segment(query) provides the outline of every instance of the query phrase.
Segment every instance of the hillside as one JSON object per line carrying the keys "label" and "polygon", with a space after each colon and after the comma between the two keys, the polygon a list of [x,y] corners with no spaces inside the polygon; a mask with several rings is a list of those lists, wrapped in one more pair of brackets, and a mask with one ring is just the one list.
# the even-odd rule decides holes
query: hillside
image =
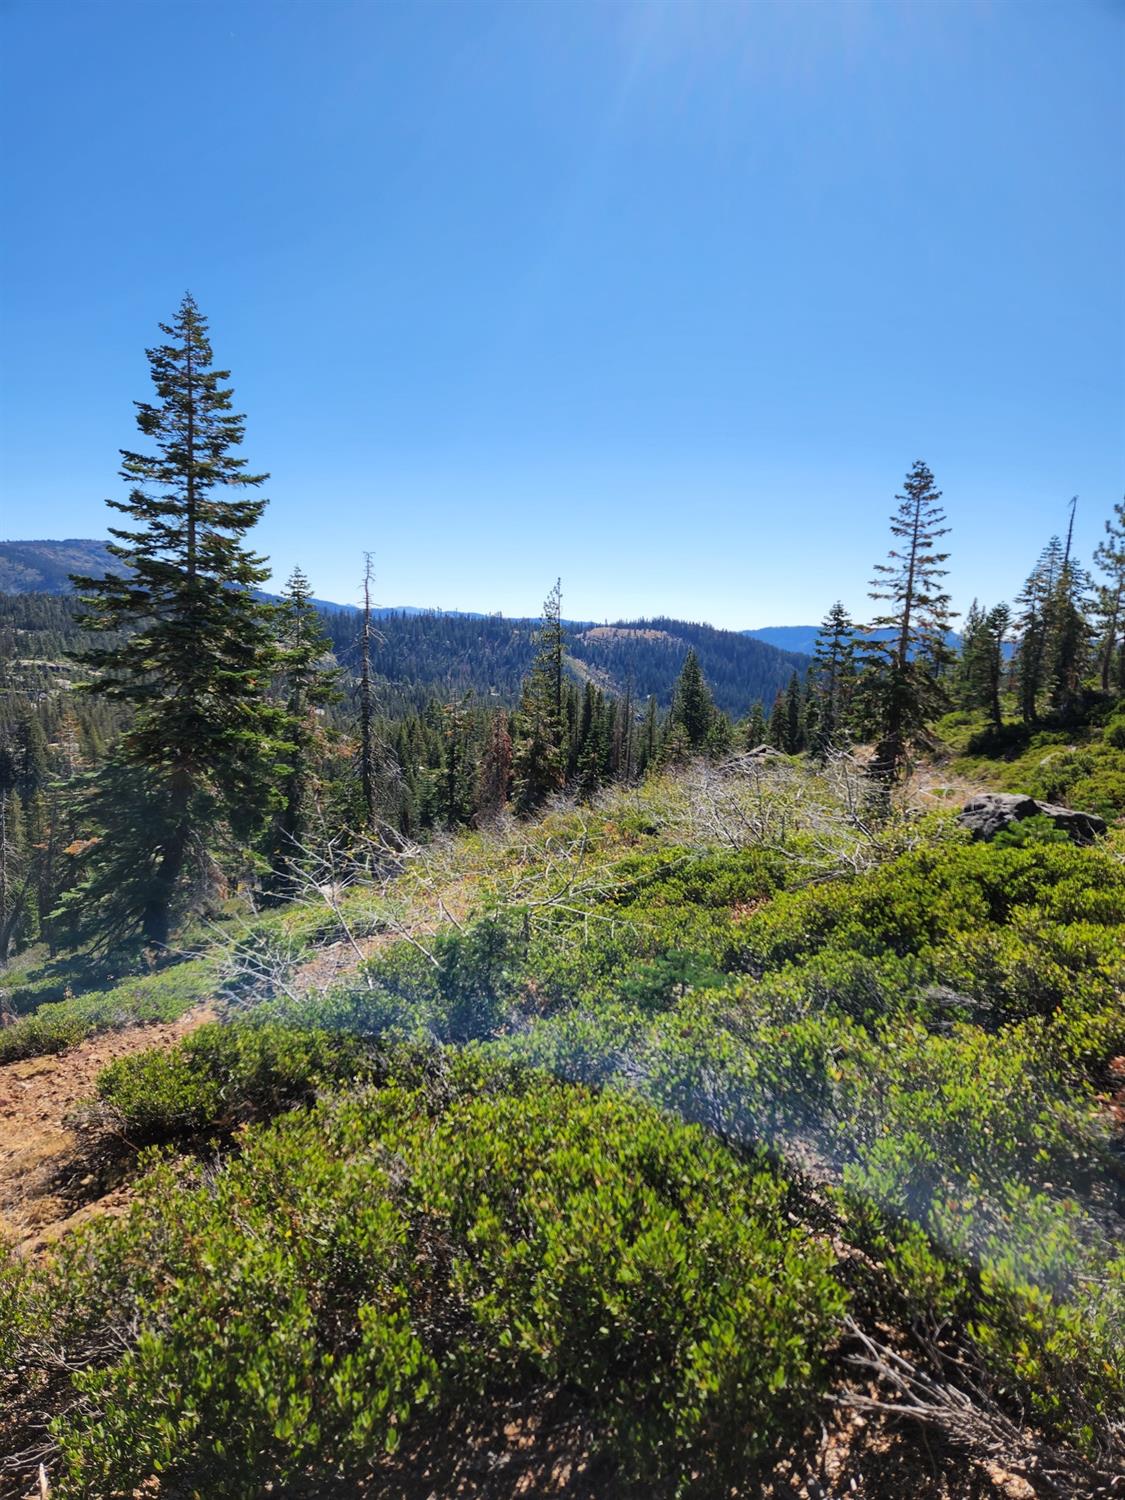
{"label": "hillside", "polygon": [[[803,675],[809,660],[732,632],[684,621],[660,619],[601,626],[568,622],[568,651],[579,679],[588,674],[613,693],[631,692],[636,701],[652,695],[666,708],[688,649],[694,646],[720,709],[738,717],[757,699],[769,705],[795,672]],[[470,693],[512,704],[534,657],[536,621],[447,613],[381,611],[373,667],[389,691],[384,695],[386,708],[420,707],[432,696],[451,701]],[[39,659],[62,665],[67,655],[89,643],[64,604],[61,583],[57,588],[0,590],[0,664]],[[349,606],[321,608],[324,626],[341,667],[352,673],[357,666],[358,613]],[[41,567],[57,579],[63,567],[102,566],[77,547],[67,562],[53,553]]]}
{"label": "hillside", "polygon": [[108,551],[104,541],[72,538],[63,540],[0,541],[0,593],[11,594],[41,593],[62,594],[71,592],[70,574],[75,573],[96,576],[120,570],[120,566]]}
{"label": "hillside", "polygon": [[[735,716],[745,713],[755,699],[770,704],[795,672],[804,672],[808,659],[704,625],[668,619],[619,623],[611,627],[567,623],[566,647],[577,676],[592,675],[599,685],[620,694],[630,690],[635,702],[652,695],[666,708],[689,647],[695,649],[720,709]],[[388,616],[379,621],[380,638],[374,660],[379,676],[403,695],[431,693],[452,701],[470,692],[513,703],[534,657],[537,621],[422,614]],[[355,666],[356,621],[353,615],[341,614],[324,618],[338,660],[347,667]]]}
{"label": "hillside", "polygon": [[[390,874],[184,939],[195,957],[149,975],[107,977],[87,960],[27,958],[3,980],[12,1023],[0,1033],[0,1098],[18,1127],[29,1059],[65,1051],[97,1100],[59,1131],[50,1097],[38,1107],[53,1133],[40,1167],[0,1181],[9,1228],[40,1245],[65,1228],[52,1259],[8,1260],[0,1277],[0,1346],[11,1369],[0,1433],[10,1497],[23,1494],[41,1457],[60,1498],[133,1493],[158,1472],[160,1493],[353,1495],[788,1496],[997,1500],[1096,1493],[1125,1458],[1121,1184],[1125,885],[1120,846],[969,844],[942,806],[940,785],[875,830],[857,815],[849,770],[739,762],[691,769],[426,850],[402,849]],[[66,1074],[44,1067],[40,1089],[65,1088]],[[139,1153],[152,1142],[170,1154],[159,1167]]]}
{"label": "hillside", "polygon": [[745,635],[783,650],[811,655],[815,647],[819,627],[815,625],[793,625],[791,626],[765,627],[741,632]]}

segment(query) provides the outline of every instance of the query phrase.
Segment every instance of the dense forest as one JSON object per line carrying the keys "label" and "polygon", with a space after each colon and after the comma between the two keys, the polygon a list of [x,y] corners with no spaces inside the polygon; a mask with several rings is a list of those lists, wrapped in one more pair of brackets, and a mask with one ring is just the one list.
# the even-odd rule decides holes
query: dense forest
{"label": "dense forest", "polygon": [[[0,1068],[38,1067],[32,1123],[15,1071],[7,1111],[30,1141],[0,1188],[11,1245],[0,1260],[0,1494],[72,1497],[446,1494],[701,1497],[836,1493],[872,1499],[1111,1495],[1125,1464],[1125,615],[1125,502],[1114,504],[1093,558],[1074,554],[1072,501],[1013,601],[975,601],[952,636],[950,526],[933,472],[915,460],[891,509],[888,555],[873,566],[868,620],[827,602],[811,658],[678,620],[572,626],[556,581],[537,620],[379,614],[365,607],[325,613],[299,568],[278,600],[261,597],[268,566],[249,544],[266,502],[239,455],[244,427],[198,306],[187,296],[149,354],[155,394],[137,405],[142,446],[124,451],[109,552],[120,570],[77,572],[73,596],[22,590],[0,598]],[[66,1079],[88,1078],[77,1109]]]}

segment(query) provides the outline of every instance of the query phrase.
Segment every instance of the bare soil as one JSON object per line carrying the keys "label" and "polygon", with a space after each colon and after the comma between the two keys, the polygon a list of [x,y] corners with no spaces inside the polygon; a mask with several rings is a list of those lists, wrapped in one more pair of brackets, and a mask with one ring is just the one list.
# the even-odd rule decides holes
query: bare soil
{"label": "bare soil", "polygon": [[198,1006],[174,1022],[145,1024],[99,1034],[61,1053],[27,1059],[0,1066],[0,1234],[26,1254],[38,1254],[71,1227],[98,1211],[119,1211],[128,1198],[128,1188],[115,1180],[113,1167],[90,1173],[81,1138],[68,1121],[95,1094],[98,1072],[118,1058],[153,1048],[167,1049],[216,1015],[209,1006]]}

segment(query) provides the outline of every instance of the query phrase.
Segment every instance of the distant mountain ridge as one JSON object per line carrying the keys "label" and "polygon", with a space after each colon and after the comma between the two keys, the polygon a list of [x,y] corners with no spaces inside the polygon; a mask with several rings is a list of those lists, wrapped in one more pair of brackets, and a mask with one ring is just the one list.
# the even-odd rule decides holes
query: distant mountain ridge
{"label": "distant mountain ridge", "polygon": [[[689,647],[695,649],[719,707],[734,717],[745,713],[756,699],[769,706],[794,673],[804,674],[810,658],[743,633],[662,617],[611,623],[567,621],[570,672],[618,693],[631,692],[637,701],[653,696],[666,707]],[[387,705],[419,707],[434,695],[449,701],[471,693],[514,703],[534,654],[537,620],[453,611],[426,610],[415,607],[378,609],[381,637],[375,661]],[[70,572],[96,575],[119,566],[103,542],[85,539],[0,542],[0,594],[9,595],[11,624],[19,629],[21,615],[35,612],[35,597],[68,594]],[[318,600],[336,655],[347,671],[356,663],[356,606]]]}
{"label": "distant mountain ridge", "polygon": [[[784,650],[801,652],[812,656],[820,630],[816,625],[768,627],[753,630],[742,631],[743,635],[749,636]],[[858,639],[889,639],[890,631],[873,632],[858,624],[856,630]],[[958,631],[948,630],[945,637],[946,643],[952,650],[960,650],[962,638]],[[1004,660],[1010,660],[1015,652],[1015,643],[1006,640],[1003,647]]]}
{"label": "distant mountain ridge", "polygon": [[740,632],[745,636],[751,637],[782,650],[810,655],[813,653],[820,628],[815,625],[782,626],[766,627]]}
{"label": "distant mountain ridge", "polygon": [[[37,593],[64,594],[72,592],[70,574],[95,576],[122,571],[119,560],[109,552],[107,542],[96,539],[70,538],[59,540],[48,539],[0,541],[0,593],[15,594]],[[476,618],[479,614],[469,611],[444,611],[409,606],[379,606],[372,612],[378,616],[443,613]],[[358,606],[315,598],[314,603],[319,609],[330,612],[351,610]],[[263,598],[274,599],[280,596],[263,592]]]}
{"label": "distant mountain ridge", "polygon": [[34,593],[66,594],[72,591],[70,573],[95,575],[121,571],[119,563],[109,552],[105,540],[70,538],[61,540],[25,540],[0,542],[0,592],[11,594]]}

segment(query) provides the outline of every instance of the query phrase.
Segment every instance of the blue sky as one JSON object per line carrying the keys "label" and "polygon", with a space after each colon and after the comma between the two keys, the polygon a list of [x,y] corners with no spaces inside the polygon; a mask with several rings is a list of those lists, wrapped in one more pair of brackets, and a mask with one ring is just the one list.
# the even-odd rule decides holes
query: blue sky
{"label": "blue sky", "polygon": [[1078,492],[1078,544],[1088,554],[1125,482],[1125,5],[1099,0],[1051,4],[739,3],[735,0],[341,3],[7,2],[0,8],[4,149],[2,536],[104,535],[120,447],[136,442],[131,402],[149,394],[144,349],[187,287],[198,297],[248,420],[246,457],[271,472],[269,512],[255,538],[282,576],[299,560],[323,597],[354,599],[364,548],[375,552],[379,601],[534,613],[557,572],[572,618],[668,613],[737,628],[815,620],[838,595],[862,617],[871,565],[886,549],[888,512],[910,462],[923,456],[946,494],[956,603],[1011,595]]}

